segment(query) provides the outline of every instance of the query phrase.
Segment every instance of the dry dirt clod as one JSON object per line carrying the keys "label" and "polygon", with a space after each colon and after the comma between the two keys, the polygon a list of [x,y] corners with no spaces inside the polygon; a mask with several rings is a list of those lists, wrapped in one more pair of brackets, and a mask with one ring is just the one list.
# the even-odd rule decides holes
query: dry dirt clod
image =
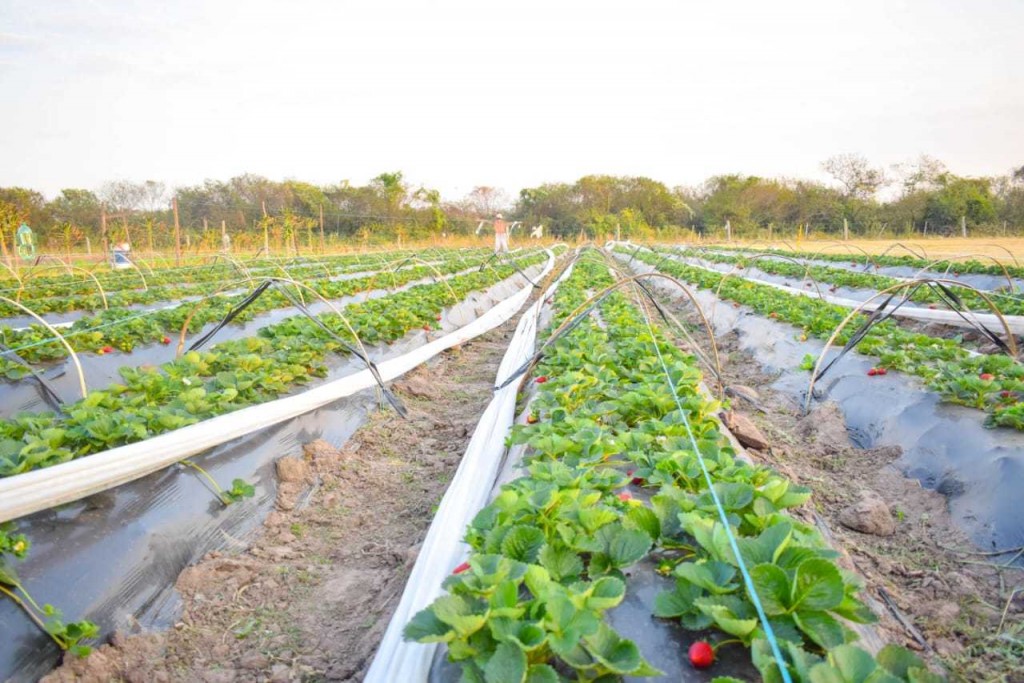
{"label": "dry dirt clod", "polygon": [[755,424],[746,416],[740,413],[733,411],[729,411],[723,415],[723,420],[726,426],[736,437],[739,442],[746,447],[758,450],[766,450],[770,445],[767,439]]}
{"label": "dry dirt clod", "polygon": [[868,490],[862,490],[857,503],[840,511],[839,520],[842,525],[853,530],[878,536],[889,536],[895,533],[897,527],[889,506],[876,492]]}
{"label": "dry dirt clod", "polygon": [[276,469],[278,478],[281,482],[296,483],[307,481],[310,476],[310,468],[307,462],[295,456],[286,456],[276,461]]}
{"label": "dry dirt clod", "polygon": [[429,379],[417,373],[418,374],[410,374],[401,380],[394,382],[393,387],[395,390],[413,397],[422,398],[428,398],[434,396],[434,390],[431,386]]}
{"label": "dry dirt clod", "polygon": [[811,439],[824,450],[828,452],[837,452],[850,446],[849,437],[844,418],[836,402],[827,402],[800,419],[797,426],[797,431],[800,436]]}

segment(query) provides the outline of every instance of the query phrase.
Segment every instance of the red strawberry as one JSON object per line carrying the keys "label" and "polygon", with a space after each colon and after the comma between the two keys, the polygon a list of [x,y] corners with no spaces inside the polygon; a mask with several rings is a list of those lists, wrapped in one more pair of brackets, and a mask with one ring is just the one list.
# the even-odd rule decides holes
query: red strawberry
{"label": "red strawberry", "polygon": [[881,368],[877,368],[877,374],[880,375],[886,375],[887,373],[887,369],[883,367],[879,367]]}
{"label": "red strawberry", "polygon": [[628,501],[632,499],[632,495],[627,491],[624,491],[618,494],[618,498],[622,501]]}
{"label": "red strawberry", "polygon": [[705,641],[696,641],[689,647],[689,657],[691,665],[695,668],[702,669],[710,667],[714,662],[714,651],[710,644]]}
{"label": "red strawberry", "polygon": [[460,574],[470,569],[470,565],[468,562],[464,562],[459,565],[453,570],[452,574]]}
{"label": "red strawberry", "polygon": [[113,353],[115,349],[111,346],[110,345],[106,345],[99,349],[99,354],[106,354]]}
{"label": "red strawberry", "polygon": [[530,414],[527,418],[527,420],[526,420],[528,424],[533,424],[537,423],[539,418],[535,415],[534,414]]}
{"label": "red strawberry", "polygon": [[1003,398],[1011,398],[1013,393],[1007,390],[1004,390],[1000,392],[1000,396]]}
{"label": "red strawberry", "polygon": [[873,367],[867,371],[867,375],[870,376],[875,376],[878,374],[878,370]]}
{"label": "red strawberry", "polygon": [[540,384],[544,383],[548,381],[548,377],[546,376],[539,376],[535,379],[535,383]]}
{"label": "red strawberry", "polygon": [[167,345],[165,344],[170,344],[171,340],[168,336],[164,336],[161,340],[161,343]]}
{"label": "red strawberry", "polygon": [[991,381],[995,379],[994,375],[990,373],[984,372],[986,373],[980,373],[979,378],[984,381]]}
{"label": "red strawberry", "polygon": [[431,331],[431,327],[427,324],[426,323],[423,327],[424,331],[428,331],[427,332]]}
{"label": "red strawberry", "polygon": [[634,477],[634,470],[629,470],[626,475],[631,477],[631,483],[638,486],[641,486],[645,484],[645,480],[641,477]]}
{"label": "red strawberry", "polygon": [[442,320],[442,316],[441,315],[437,315],[436,318],[437,321],[441,321]]}
{"label": "red strawberry", "polygon": [[769,313],[769,317],[773,319],[777,319],[778,318],[778,314],[777,313],[773,311],[774,312]]}

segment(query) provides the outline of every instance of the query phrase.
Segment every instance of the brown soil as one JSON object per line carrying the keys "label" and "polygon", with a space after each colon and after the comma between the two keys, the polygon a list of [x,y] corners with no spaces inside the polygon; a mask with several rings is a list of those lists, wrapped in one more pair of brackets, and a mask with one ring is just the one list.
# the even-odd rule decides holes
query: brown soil
{"label": "brown soil", "polygon": [[[823,404],[808,415],[789,397],[768,388],[775,378],[762,372],[754,358],[739,350],[735,334],[719,339],[726,385],[754,388],[757,402],[733,398],[733,406],[745,412],[770,442],[770,448],[754,455],[790,478],[813,489],[812,510],[804,511],[847,556],[852,567],[865,581],[865,595],[880,618],[877,630],[882,639],[915,649],[946,670],[954,681],[1024,681],[1024,591],[1024,571],[1019,567],[996,567],[994,558],[980,555],[950,517],[945,497],[904,476],[894,464],[901,454],[898,448],[859,449],[850,442],[843,418],[835,404]],[[896,521],[895,534],[880,536],[851,530],[840,523],[841,514],[860,500],[863,491],[875,494],[887,503]]]}
{"label": "brown soil", "polygon": [[183,598],[182,614],[172,630],[158,633],[121,634],[83,660],[69,656],[62,667],[43,679],[46,683],[127,681],[170,682],[361,680],[402,591],[420,543],[479,418],[491,397],[495,373],[515,326],[513,321],[411,372],[393,385],[410,412],[406,421],[389,412],[375,414],[340,450],[320,440],[306,446],[304,456],[280,461],[277,509],[266,519],[264,531],[251,549],[241,553],[215,552],[181,574],[175,586]]}

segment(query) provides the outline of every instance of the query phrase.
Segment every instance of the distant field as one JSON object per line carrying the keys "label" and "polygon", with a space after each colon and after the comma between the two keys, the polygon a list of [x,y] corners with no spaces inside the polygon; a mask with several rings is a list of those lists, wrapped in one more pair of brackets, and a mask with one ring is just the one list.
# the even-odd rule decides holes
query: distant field
{"label": "distant field", "polygon": [[946,238],[895,240],[883,240],[853,239],[845,242],[837,240],[805,240],[798,242],[794,240],[769,242],[763,240],[737,241],[740,243],[762,248],[770,246],[808,252],[826,251],[834,253],[863,250],[871,254],[879,254],[887,250],[889,254],[898,255],[910,253],[903,245],[924,258],[948,258],[984,255],[1007,261],[1016,261],[1024,262],[1024,237],[990,238],[980,237],[978,238]]}

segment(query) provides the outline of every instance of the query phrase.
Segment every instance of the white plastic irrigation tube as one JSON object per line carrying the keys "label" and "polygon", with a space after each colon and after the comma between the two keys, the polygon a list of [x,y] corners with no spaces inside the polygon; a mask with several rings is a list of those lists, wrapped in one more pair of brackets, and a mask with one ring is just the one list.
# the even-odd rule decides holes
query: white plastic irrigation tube
{"label": "white plastic irrigation tube", "polygon": [[[468,547],[461,539],[465,528],[488,500],[502,464],[505,438],[514,420],[518,383],[514,382],[497,391],[480,419],[454,477],[439,506],[426,535],[400,601],[379,646],[364,683],[422,683],[428,680],[431,664],[437,645],[405,642],[402,634],[404,627],[417,612],[425,608],[442,593],[442,582],[467,555]],[[568,273],[569,268],[522,316],[497,373],[499,383],[525,363],[534,353],[538,318],[541,306]]]}
{"label": "white plastic irrigation tube", "polygon": [[[970,327],[974,326],[954,311],[922,308],[914,306],[903,306],[892,312],[894,316],[961,327]],[[813,298],[846,308],[854,309],[863,305],[862,301],[799,289],[733,273],[732,276],[749,282],[774,288],[790,294]],[[973,312],[964,315],[990,329],[999,330],[1003,329],[1002,321],[996,314]],[[1004,316],[1009,329],[1016,335],[1024,335],[1024,316]],[[687,265],[723,275],[723,271],[687,261]],[[881,302],[870,302],[862,306],[864,311],[873,311],[880,307]],[[628,247],[637,246],[627,243],[618,243]],[[668,255],[672,258],[679,259],[684,258],[676,255]]]}
{"label": "white plastic irrigation tube", "polygon": [[[223,443],[309,412],[339,399],[375,386],[376,382],[369,370],[364,370],[301,393],[243,409],[145,440],[44,469],[0,479],[0,523],[83,498],[139,478]],[[472,322],[442,337],[399,357],[379,363],[377,367],[383,380],[390,381],[409,371],[441,352],[483,334],[510,319],[528,299],[533,289],[532,284],[525,287],[495,306]],[[550,272],[554,264],[554,256],[550,251],[541,278]]]}

